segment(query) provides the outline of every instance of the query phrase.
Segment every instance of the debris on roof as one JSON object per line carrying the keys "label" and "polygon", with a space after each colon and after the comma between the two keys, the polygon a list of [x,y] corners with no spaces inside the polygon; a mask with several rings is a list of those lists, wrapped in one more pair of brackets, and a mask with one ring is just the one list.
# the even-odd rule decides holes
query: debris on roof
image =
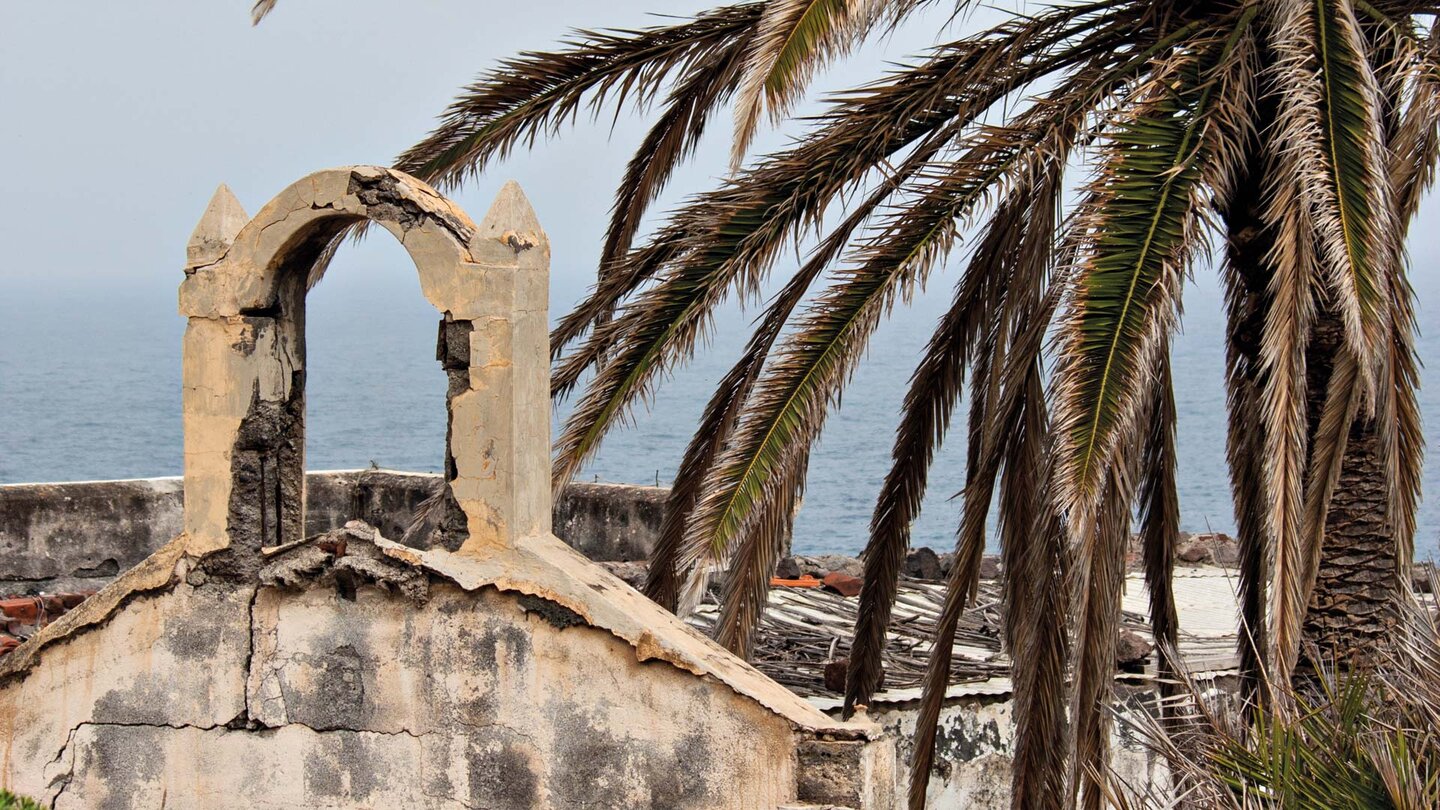
{"label": "debris on roof", "polygon": [[96,591],[91,590],[71,593],[7,596],[0,598],[0,656],[6,655],[45,626],[79,605]]}

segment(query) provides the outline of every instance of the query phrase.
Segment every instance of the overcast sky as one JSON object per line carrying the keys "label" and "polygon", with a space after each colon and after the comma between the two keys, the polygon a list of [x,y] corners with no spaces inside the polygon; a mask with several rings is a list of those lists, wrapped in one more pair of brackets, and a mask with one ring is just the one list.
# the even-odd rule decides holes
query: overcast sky
{"label": "overcast sky", "polygon": [[[360,163],[384,164],[424,134],[457,89],[501,58],[525,49],[549,48],[572,27],[636,27],[660,22],[650,11],[681,14],[709,4],[656,0],[485,2],[466,0],[285,0],[261,26],[250,27],[247,0],[156,0],[144,3],[90,2],[5,3],[0,9],[0,146],[9,164],[0,206],[0,292],[105,277],[170,287],[178,282],[186,238],[217,183],[228,183],[251,213],[294,179],[322,167]],[[643,128],[627,118],[611,134],[608,125],[576,127],[550,148],[517,156],[456,195],[457,201],[478,219],[504,178],[517,178],[531,197],[554,243],[556,286],[578,290],[592,277],[610,192]],[[872,49],[858,64],[845,66],[831,81],[869,78],[883,59],[898,59],[934,40],[934,28]],[[678,177],[676,186],[693,193],[724,168],[724,138],[716,138],[700,161]]]}

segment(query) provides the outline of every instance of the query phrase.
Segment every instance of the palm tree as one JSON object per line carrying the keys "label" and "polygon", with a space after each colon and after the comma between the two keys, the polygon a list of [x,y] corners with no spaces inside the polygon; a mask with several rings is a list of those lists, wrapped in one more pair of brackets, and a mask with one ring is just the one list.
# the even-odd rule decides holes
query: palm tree
{"label": "palm tree", "polygon": [[[1263,687],[1292,679],[1305,634],[1342,647],[1370,634],[1407,579],[1422,445],[1415,400],[1414,317],[1405,272],[1404,234],[1437,164],[1437,37],[1421,22],[1438,4],[1397,0],[1071,0],[948,42],[869,84],[840,95],[783,151],[751,157],[747,146],[763,118],[782,122],[822,66],[900,24],[935,0],[753,0],[645,30],[581,31],[557,51],[520,54],[465,88],[430,135],[399,158],[397,167],[448,189],[589,111],[638,108],[654,121],[620,181],[593,292],[554,329],[554,395],[579,397],[555,449],[555,482],[564,484],[665,372],[691,357],[717,307],[731,297],[757,302],[787,247],[820,230],[819,240],[768,301],[743,354],[714,392],[678,471],[645,591],[670,609],[692,606],[713,570],[726,570],[717,640],[746,655],[806,474],[809,452],[878,324],[972,233],[964,271],[912,379],[872,521],[845,712],[874,693],[897,580],[932,461],[968,382],[967,474],[955,562],[930,664],[912,767],[911,806],[922,806],[956,622],[976,588],[988,514],[996,501],[1016,699],[1015,807],[1101,802],[1123,557],[1137,510],[1161,676],[1169,674],[1177,621],[1169,582],[1179,520],[1175,488],[1175,410],[1168,355],[1187,273],[1219,242],[1227,297],[1228,452],[1241,548],[1242,666],[1253,705],[1285,713],[1287,692]],[[655,232],[640,239],[641,217],[724,107],[734,107],[734,171],[722,184],[676,209]],[[1363,568],[1363,586],[1338,588]]]}

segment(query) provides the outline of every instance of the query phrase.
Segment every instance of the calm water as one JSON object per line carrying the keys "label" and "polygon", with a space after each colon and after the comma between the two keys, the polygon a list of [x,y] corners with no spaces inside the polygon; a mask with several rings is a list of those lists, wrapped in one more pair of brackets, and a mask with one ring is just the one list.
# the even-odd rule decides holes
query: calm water
{"label": "calm water", "polygon": [[[180,474],[179,365],[183,324],[174,311],[174,279],[122,283],[109,279],[80,283],[0,278],[0,483],[150,476]],[[366,248],[359,256],[343,257],[310,300],[309,460],[311,469],[381,466],[415,470],[438,470],[444,434],[444,376],[434,361],[435,314],[423,300],[402,251],[392,246]],[[805,552],[856,552],[862,547],[874,498],[885,473],[896,415],[911,370],[948,294],[950,275],[932,281],[932,290],[882,328],[813,458],[806,500],[797,526],[796,549]],[[1220,300],[1213,278],[1205,273],[1187,291],[1183,336],[1176,343],[1175,371],[1180,418],[1180,491],[1184,529],[1233,531],[1225,465]],[[722,375],[743,343],[751,316],[736,310],[723,316],[711,349],[662,388],[650,412],[637,414],[634,427],[613,435],[583,478],[638,483],[665,482],[671,477],[712,383]],[[916,531],[917,542],[938,547],[952,546],[963,476],[964,435],[956,431],[932,474],[931,493]],[[1440,529],[1440,462],[1428,465],[1418,545],[1423,556],[1434,554]],[[1440,424],[1440,385],[1433,368],[1440,363],[1440,347],[1431,333],[1422,338],[1422,357],[1429,361],[1422,398],[1429,438]],[[1416,273],[1423,313],[1440,304],[1440,282]],[[557,280],[552,309],[559,312],[580,294],[579,281]]]}

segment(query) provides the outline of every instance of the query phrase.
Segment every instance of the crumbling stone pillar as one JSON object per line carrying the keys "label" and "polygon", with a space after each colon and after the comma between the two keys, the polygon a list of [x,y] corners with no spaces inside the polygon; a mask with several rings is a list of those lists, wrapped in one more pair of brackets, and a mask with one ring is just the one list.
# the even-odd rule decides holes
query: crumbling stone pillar
{"label": "crumbling stone pillar", "polygon": [[509,182],[501,191],[480,227],[422,182],[389,168],[353,167],[318,172],[290,186],[249,221],[228,188],[220,187],[191,239],[179,310],[189,319],[184,348],[185,489],[187,550],[198,555],[229,549],[231,557],[257,557],[260,549],[300,541],[304,528],[304,306],[308,273],[325,250],[349,225],[364,221],[377,222],[401,240],[417,266],[424,294],[442,315],[438,357],[450,380],[447,396],[446,483],[430,543],[481,555],[550,530],[548,359],[548,241],[518,185]]}

